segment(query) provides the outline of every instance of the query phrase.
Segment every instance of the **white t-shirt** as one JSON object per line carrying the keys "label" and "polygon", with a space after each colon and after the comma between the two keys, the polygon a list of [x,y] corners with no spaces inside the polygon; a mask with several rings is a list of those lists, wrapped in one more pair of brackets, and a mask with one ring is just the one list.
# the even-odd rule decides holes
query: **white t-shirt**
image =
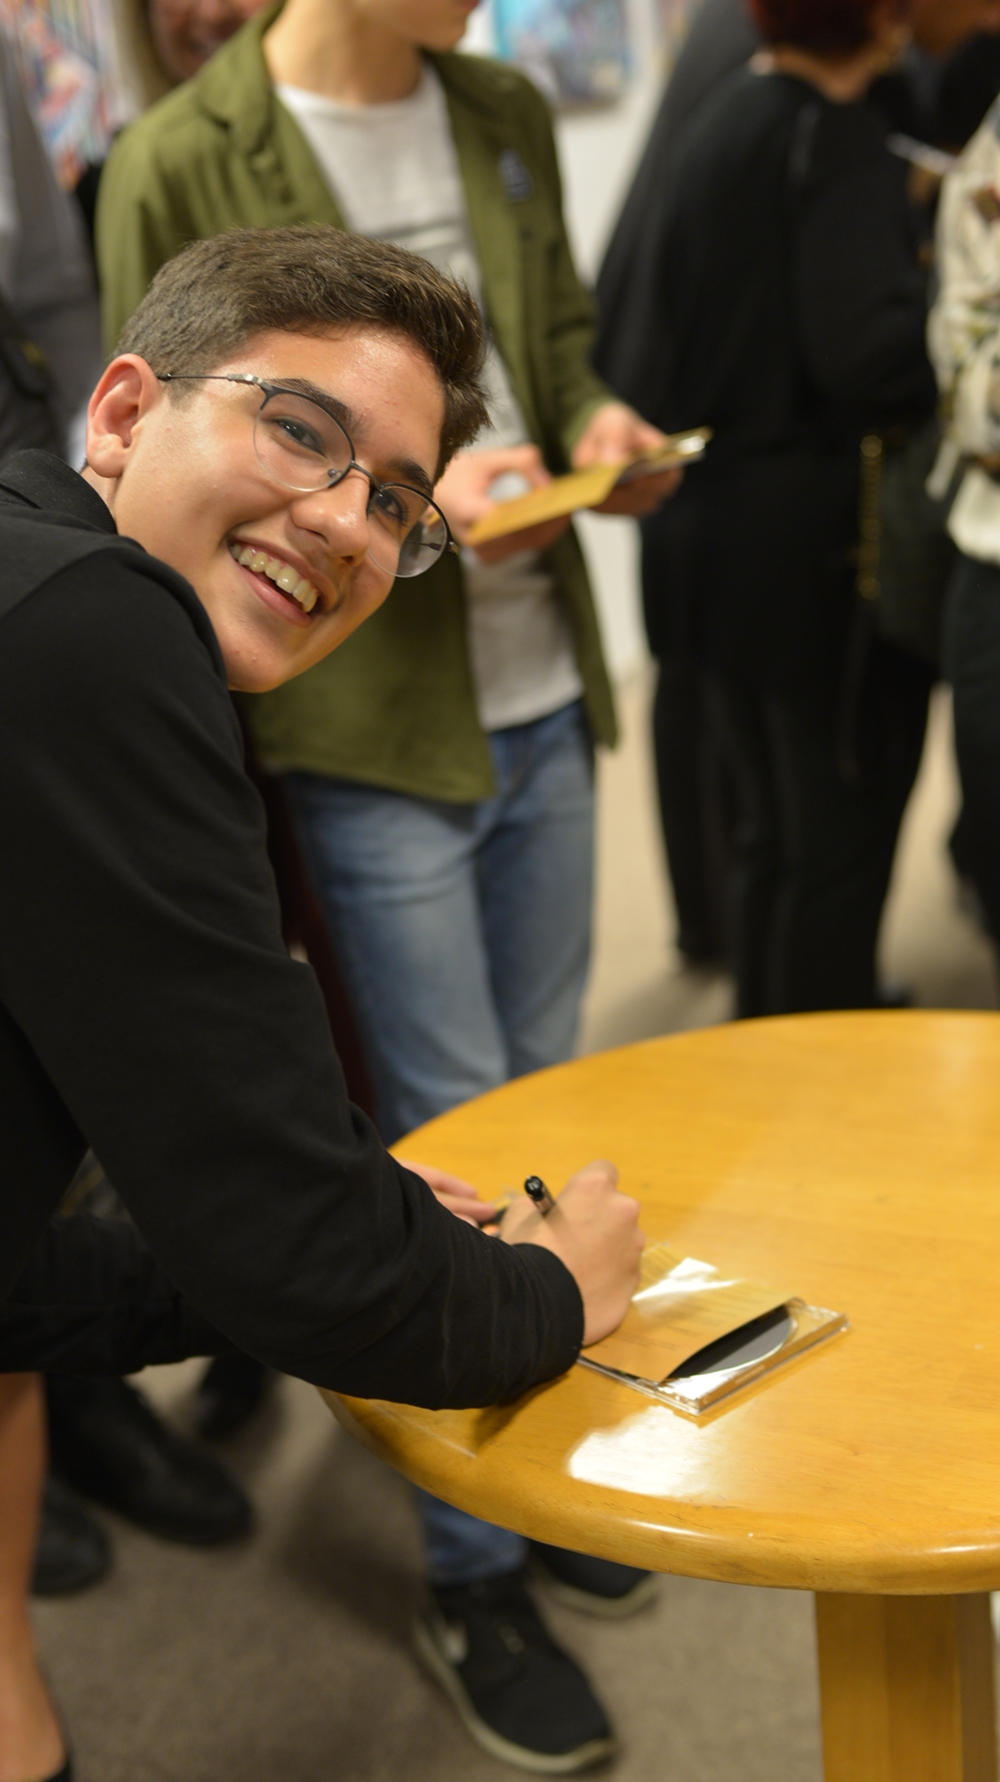
{"label": "white t-shirt", "polygon": [[[441,270],[464,281],[481,301],[481,278],[468,224],[462,180],[450,129],[445,96],[436,72],[426,62],[419,86],[408,99],[387,104],[347,106],[301,89],[279,84],[276,94],[298,123],[351,230],[389,241],[427,258]],[[480,720],[487,731],[531,721],[561,708],[583,693],[566,618],[555,594],[552,579],[534,553],[525,552],[494,565],[483,565],[472,551],[463,552],[469,620],[469,646]],[[492,424],[475,442],[481,448],[523,444],[529,436],[500,354],[491,342],[486,369]]]}

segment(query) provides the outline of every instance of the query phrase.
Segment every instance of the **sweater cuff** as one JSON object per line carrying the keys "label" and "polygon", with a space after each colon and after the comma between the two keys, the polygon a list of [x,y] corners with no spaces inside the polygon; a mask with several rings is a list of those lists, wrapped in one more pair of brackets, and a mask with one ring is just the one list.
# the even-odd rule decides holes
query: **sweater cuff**
{"label": "sweater cuff", "polygon": [[519,1386],[514,1396],[519,1396],[527,1387],[540,1384],[563,1373],[576,1362],[582,1347],[584,1324],[583,1300],[575,1279],[562,1261],[551,1250],[526,1241],[513,1247],[520,1260],[534,1271],[541,1301],[536,1365],[531,1369],[531,1379]]}

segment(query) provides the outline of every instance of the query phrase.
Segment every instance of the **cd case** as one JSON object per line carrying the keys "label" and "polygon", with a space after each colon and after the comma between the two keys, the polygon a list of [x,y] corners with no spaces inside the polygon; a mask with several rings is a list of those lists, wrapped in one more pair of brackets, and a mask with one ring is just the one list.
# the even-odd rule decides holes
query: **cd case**
{"label": "cd case", "polygon": [[698,1416],[848,1326],[847,1315],[806,1304],[802,1299],[754,1280],[724,1276],[710,1264],[680,1255],[663,1243],[645,1251],[639,1288],[620,1329],[581,1355],[578,1364],[611,1378],[688,1416]]}
{"label": "cd case", "polygon": [[473,547],[527,528],[601,504],[617,485],[672,467],[683,467],[699,461],[713,435],[710,428],[702,427],[666,437],[660,446],[651,451],[555,477],[542,486],[508,500],[499,501],[469,529],[467,543]]}

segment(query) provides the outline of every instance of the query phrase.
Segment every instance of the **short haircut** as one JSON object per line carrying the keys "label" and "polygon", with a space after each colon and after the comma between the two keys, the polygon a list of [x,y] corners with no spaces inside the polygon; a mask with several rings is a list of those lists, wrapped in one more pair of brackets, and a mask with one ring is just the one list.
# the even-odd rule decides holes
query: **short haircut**
{"label": "short haircut", "polygon": [[[865,47],[873,37],[875,16],[883,0],[747,0],[748,7],[765,41],[771,44],[784,44],[820,54],[848,55]],[[906,19],[910,9],[908,0],[896,0],[896,10],[900,19]]]}
{"label": "short haircut", "polygon": [[476,302],[467,287],[443,275],[429,262],[401,248],[325,225],[235,230],[189,244],[161,268],[120,336],[116,351],[142,356],[157,373],[211,371],[231,358],[250,340],[263,332],[282,331],[319,335],[344,326],[367,326],[401,335],[413,342],[430,362],[444,390],[444,411],[439,472],[455,452],[472,441],[489,418],[482,379],[485,331]]}

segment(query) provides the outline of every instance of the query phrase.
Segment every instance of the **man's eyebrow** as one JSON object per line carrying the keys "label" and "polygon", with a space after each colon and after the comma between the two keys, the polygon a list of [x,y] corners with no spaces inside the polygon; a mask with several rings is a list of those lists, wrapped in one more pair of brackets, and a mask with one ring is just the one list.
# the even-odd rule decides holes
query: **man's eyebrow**
{"label": "man's eyebrow", "polygon": [[424,469],[414,461],[407,459],[391,460],[387,466],[391,479],[415,486],[423,493],[432,495],[434,483]]}
{"label": "man's eyebrow", "polygon": [[330,414],[352,435],[358,426],[358,418],[352,409],[341,400],[335,397],[307,378],[294,376],[280,378],[279,387],[299,392],[311,399]]}
{"label": "man's eyebrow", "polygon": [[[292,376],[281,379],[281,387],[297,391],[308,397],[329,413],[344,427],[353,441],[354,434],[363,426],[361,419],[349,406],[307,378]],[[389,478],[414,485],[422,492],[431,495],[434,487],[433,478],[415,461],[404,458],[389,460],[385,468]]]}

